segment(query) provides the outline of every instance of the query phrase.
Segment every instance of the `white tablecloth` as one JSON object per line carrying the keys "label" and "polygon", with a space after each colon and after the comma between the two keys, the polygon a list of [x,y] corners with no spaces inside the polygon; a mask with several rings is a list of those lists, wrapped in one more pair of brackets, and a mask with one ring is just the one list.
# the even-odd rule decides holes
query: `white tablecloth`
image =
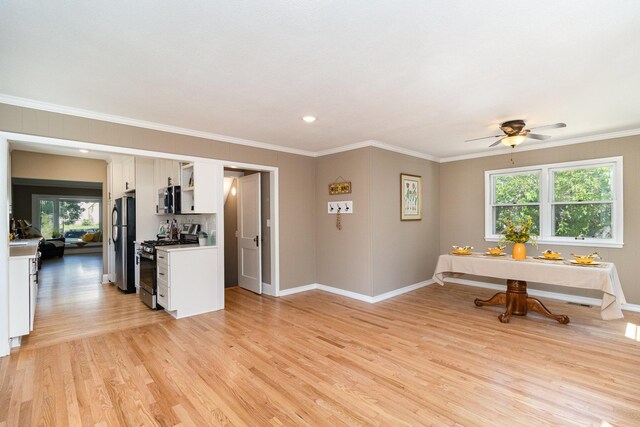
{"label": "white tablecloth", "polygon": [[440,256],[432,279],[443,286],[445,278],[465,274],[505,279],[509,279],[588,289],[595,289],[604,291],[601,308],[601,317],[605,320],[623,318],[621,305],[626,303],[617,272],[614,264],[604,262],[596,266],[584,266],[568,265],[561,261],[550,261],[528,258],[522,261],[513,260],[510,256],[494,257],[477,254],[463,256],[446,254]]}

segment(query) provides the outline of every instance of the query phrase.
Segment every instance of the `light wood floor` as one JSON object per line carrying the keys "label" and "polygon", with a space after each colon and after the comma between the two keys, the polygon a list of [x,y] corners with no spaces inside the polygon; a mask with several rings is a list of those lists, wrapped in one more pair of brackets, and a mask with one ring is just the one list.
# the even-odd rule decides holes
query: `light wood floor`
{"label": "light wood floor", "polygon": [[[226,291],[226,310],[179,320],[167,318],[148,325],[114,331],[46,346],[30,346],[0,360],[0,425],[252,425],[508,425],[640,425],[640,342],[625,337],[627,322],[640,324],[639,315],[627,312],[624,320],[602,322],[597,308],[586,308],[545,300],[550,309],[572,316],[567,326],[533,315],[526,318],[514,317],[509,325],[498,323],[496,307],[477,308],[472,304],[475,297],[489,297],[493,292],[459,285],[432,286],[373,305],[314,290],[281,298],[261,297],[235,287]],[[86,310],[80,303],[78,316]]]}
{"label": "light wood floor", "polygon": [[137,294],[124,294],[111,284],[102,284],[103,269],[102,264],[102,254],[79,254],[44,260],[39,275],[39,288],[34,330],[22,343],[23,348],[41,347],[70,340],[153,323],[158,320],[166,320],[169,315],[164,312],[154,312],[144,305]]}

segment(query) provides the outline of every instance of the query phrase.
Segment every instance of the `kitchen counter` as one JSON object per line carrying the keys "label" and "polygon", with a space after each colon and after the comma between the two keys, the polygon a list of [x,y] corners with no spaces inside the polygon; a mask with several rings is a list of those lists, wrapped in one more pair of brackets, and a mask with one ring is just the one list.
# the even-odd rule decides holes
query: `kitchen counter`
{"label": "kitchen counter", "polygon": [[159,251],[173,252],[184,251],[202,250],[213,249],[217,249],[217,246],[200,246],[196,243],[197,244],[185,244],[166,246],[162,246],[155,248]]}
{"label": "kitchen counter", "polygon": [[18,240],[10,242],[10,255],[9,253],[11,259],[28,258],[33,258],[37,256],[38,247],[40,242],[41,238],[34,238],[32,239]]}

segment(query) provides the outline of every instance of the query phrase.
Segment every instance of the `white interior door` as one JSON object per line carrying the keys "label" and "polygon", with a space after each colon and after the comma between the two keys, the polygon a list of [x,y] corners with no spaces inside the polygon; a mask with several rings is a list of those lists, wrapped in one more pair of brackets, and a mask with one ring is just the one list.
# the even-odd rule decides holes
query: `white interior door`
{"label": "white interior door", "polygon": [[238,178],[237,194],[238,198],[237,215],[238,237],[238,286],[259,294],[262,294],[261,263],[261,211],[260,207],[261,189],[260,174],[256,173]]}

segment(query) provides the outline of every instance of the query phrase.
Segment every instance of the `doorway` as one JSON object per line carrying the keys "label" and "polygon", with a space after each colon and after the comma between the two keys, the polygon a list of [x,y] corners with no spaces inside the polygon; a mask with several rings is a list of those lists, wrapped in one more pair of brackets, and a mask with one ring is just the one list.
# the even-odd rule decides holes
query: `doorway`
{"label": "doorway", "polygon": [[272,277],[271,259],[272,237],[271,218],[273,210],[271,193],[272,171],[224,167],[224,228],[225,288],[238,286],[259,294],[275,295]]}

